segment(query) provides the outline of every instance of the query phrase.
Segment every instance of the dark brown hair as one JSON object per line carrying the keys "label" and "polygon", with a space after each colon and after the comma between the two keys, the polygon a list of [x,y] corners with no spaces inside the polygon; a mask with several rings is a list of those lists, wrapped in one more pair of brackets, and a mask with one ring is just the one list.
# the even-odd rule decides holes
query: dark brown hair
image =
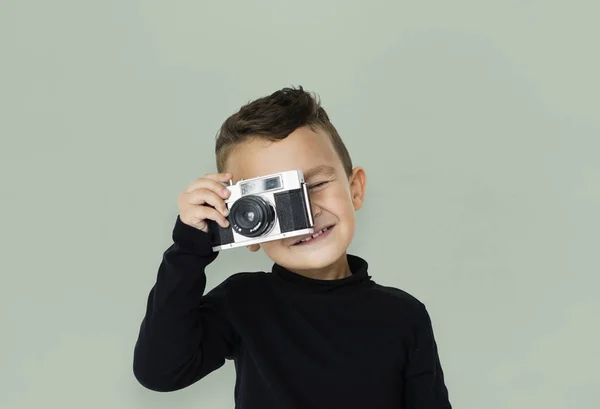
{"label": "dark brown hair", "polygon": [[217,169],[219,173],[223,172],[227,158],[232,148],[243,142],[256,137],[272,141],[282,140],[295,130],[304,126],[308,126],[314,131],[320,129],[326,132],[331,139],[334,148],[341,160],[347,176],[352,175],[352,162],[349,154],[341,138],[336,129],[330,121],[326,112],[321,106],[318,97],[300,88],[285,88],[275,92],[268,96],[257,99],[241,107],[239,111],[228,118],[223,124],[217,135],[215,149]]}

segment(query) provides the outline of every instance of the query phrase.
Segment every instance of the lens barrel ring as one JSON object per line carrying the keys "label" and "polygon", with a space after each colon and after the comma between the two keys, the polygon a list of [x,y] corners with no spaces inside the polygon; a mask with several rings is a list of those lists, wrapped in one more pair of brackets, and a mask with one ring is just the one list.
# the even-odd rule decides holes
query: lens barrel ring
{"label": "lens barrel ring", "polygon": [[230,210],[229,219],[234,230],[239,234],[248,237],[258,237],[266,233],[272,225],[275,219],[275,212],[272,205],[261,196],[253,195],[249,195],[241,198],[234,202]]}

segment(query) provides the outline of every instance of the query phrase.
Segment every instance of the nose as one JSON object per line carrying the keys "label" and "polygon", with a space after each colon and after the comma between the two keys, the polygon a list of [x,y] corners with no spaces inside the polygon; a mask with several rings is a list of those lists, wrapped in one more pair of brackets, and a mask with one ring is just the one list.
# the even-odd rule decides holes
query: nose
{"label": "nose", "polygon": [[322,210],[320,206],[316,203],[315,202],[311,202],[312,213],[313,215],[313,219],[315,219],[321,214]]}

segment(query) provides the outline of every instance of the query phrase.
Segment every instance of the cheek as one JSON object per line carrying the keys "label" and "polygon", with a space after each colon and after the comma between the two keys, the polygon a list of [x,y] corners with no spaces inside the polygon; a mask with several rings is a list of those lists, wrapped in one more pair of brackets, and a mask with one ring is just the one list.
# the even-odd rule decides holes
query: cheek
{"label": "cheek", "polygon": [[324,207],[329,209],[332,213],[340,217],[347,216],[348,212],[353,214],[353,207],[349,192],[342,188],[340,188],[330,194],[324,201]]}
{"label": "cheek", "polygon": [[290,260],[290,249],[283,245],[283,242],[279,241],[274,241],[272,242],[266,242],[261,245],[263,251],[266,256],[274,262],[282,265],[286,265]]}
{"label": "cheek", "polygon": [[353,204],[348,191],[341,189],[334,195],[332,195],[329,210],[341,223],[341,228],[344,236],[352,236],[355,229],[355,212]]}
{"label": "cheek", "polygon": [[273,242],[273,241],[269,242],[266,242],[261,244],[261,246],[266,253],[267,251],[267,253],[273,250],[273,245],[276,244],[281,244],[277,241]]}
{"label": "cheek", "polygon": [[285,248],[283,240],[275,240],[277,241],[266,242],[261,244],[261,246],[263,250],[268,257],[273,258],[273,257],[277,258],[277,254]]}

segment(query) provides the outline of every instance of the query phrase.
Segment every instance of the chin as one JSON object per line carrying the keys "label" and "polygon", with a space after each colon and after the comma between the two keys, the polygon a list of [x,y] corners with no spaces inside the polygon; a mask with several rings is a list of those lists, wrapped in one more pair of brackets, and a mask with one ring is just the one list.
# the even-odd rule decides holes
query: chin
{"label": "chin", "polygon": [[264,246],[264,251],[271,260],[284,267],[291,270],[295,269],[299,270],[318,269],[325,268],[334,264],[345,254],[348,246],[352,240],[353,230],[348,228],[342,224],[335,224],[335,230],[331,231],[331,236],[323,239],[325,241],[304,245],[286,245],[285,242],[277,241]]}
{"label": "chin", "polygon": [[333,245],[321,247],[308,248],[297,248],[293,246],[278,249],[274,251],[265,251],[269,257],[278,264],[290,270],[297,269],[301,270],[312,269],[320,269],[325,268],[337,262],[341,256],[345,254],[345,247],[333,242]]}
{"label": "chin", "polygon": [[[291,268],[302,269],[320,269],[325,268],[334,264],[344,253],[342,252],[331,253],[327,254],[317,254],[311,255],[308,259],[307,257],[299,256],[290,257],[287,261]],[[292,261],[294,265],[292,267]]]}

